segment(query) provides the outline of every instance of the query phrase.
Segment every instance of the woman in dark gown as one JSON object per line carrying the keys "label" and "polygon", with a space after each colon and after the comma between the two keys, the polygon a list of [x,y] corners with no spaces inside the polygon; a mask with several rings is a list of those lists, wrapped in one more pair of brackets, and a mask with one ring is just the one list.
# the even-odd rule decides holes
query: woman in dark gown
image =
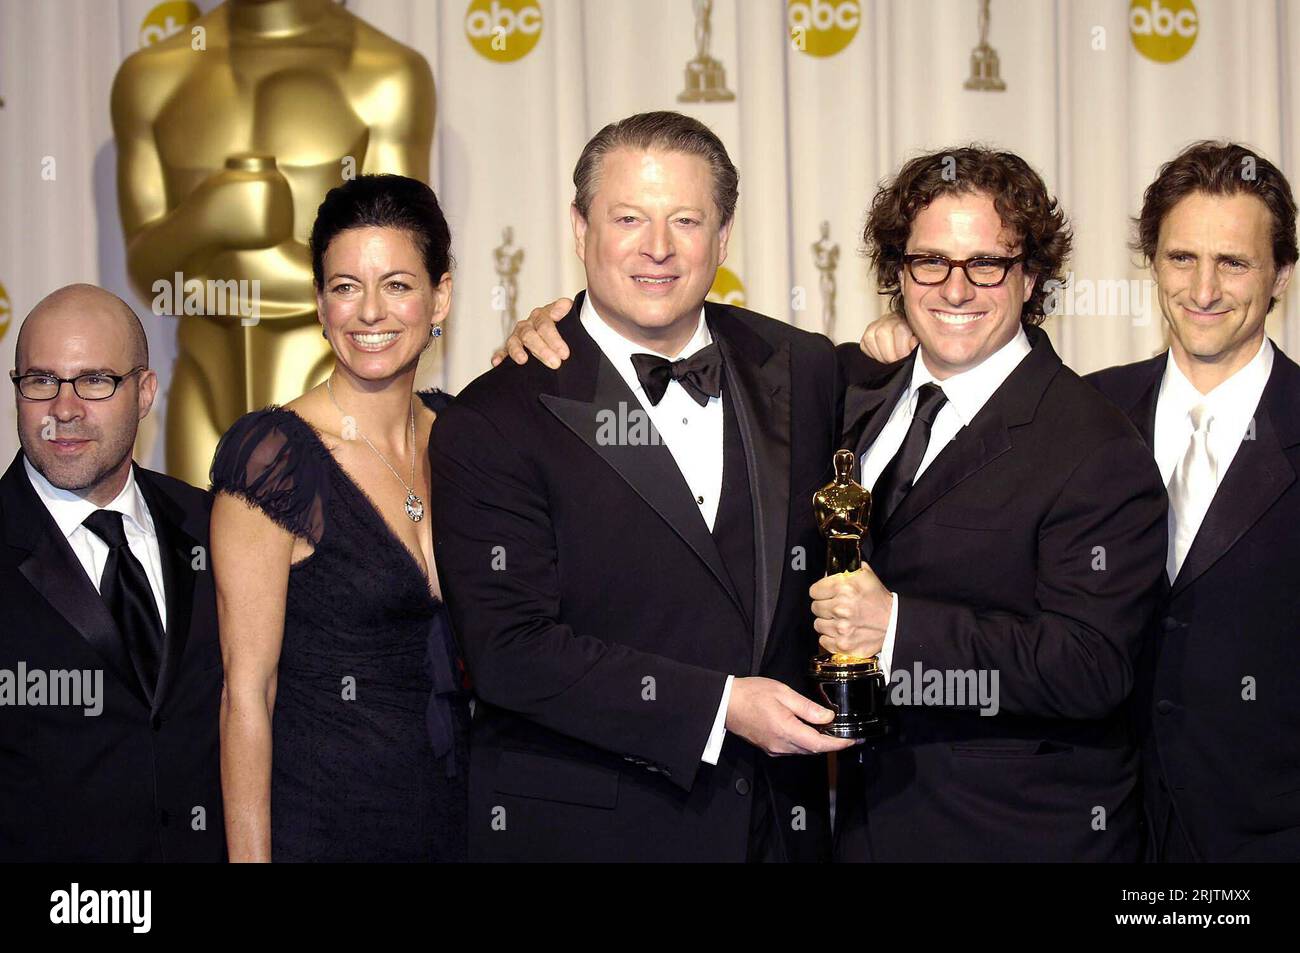
{"label": "woman in dark gown", "polygon": [[449,398],[439,392],[412,393],[418,360],[450,308],[449,233],[433,193],[424,184],[398,176],[363,176],[331,191],[320,208],[311,243],[320,317],[337,359],[329,380],[286,405],[247,414],[224,435],[213,462],[212,546],[226,678],[222,710],[222,770],[230,859],[292,861],[455,861],[464,859],[468,705],[459,658],[437,587],[429,525],[421,513],[428,497],[427,440],[432,419]]}

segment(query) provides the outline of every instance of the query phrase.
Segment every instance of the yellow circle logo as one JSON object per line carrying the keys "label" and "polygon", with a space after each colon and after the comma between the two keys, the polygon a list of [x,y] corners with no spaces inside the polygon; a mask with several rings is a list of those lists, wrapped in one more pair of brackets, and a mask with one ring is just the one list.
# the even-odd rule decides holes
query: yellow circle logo
{"label": "yellow circle logo", "polygon": [[154,7],[146,16],[141,25],[139,33],[139,44],[141,48],[147,47],[166,39],[179,31],[187,24],[201,17],[201,12],[197,5],[189,0],[166,0]]}
{"label": "yellow circle logo", "polygon": [[1131,0],[1129,15],[1130,36],[1137,51],[1155,62],[1168,63],[1180,59],[1192,49],[1199,31],[1198,15],[1193,0]]}
{"label": "yellow circle logo", "polygon": [[10,298],[2,282],[0,285],[0,339],[3,339],[11,323],[12,310]]}
{"label": "yellow circle logo", "polygon": [[788,27],[792,45],[796,49],[811,55],[821,57],[832,56],[847,47],[857,33],[861,17],[860,0],[788,0],[787,9]]}
{"label": "yellow circle logo", "polygon": [[517,60],[530,53],[540,39],[543,26],[543,15],[537,0],[472,0],[467,9],[465,20],[466,35],[475,50],[488,59],[497,62],[509,62]]}
{"label": "yellow circle logo", "polygon": [[707,298],[715,302],[744,308],[746,304],[744,285],[735,273],[724,267],[719,267],[713,283]]}

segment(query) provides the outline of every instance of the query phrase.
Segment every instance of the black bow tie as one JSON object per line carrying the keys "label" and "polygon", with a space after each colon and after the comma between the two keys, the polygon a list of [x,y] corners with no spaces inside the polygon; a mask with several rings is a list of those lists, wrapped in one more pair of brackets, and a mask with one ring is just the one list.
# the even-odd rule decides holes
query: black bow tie
{"label": "black bow tie", "polygon": [[657,405],[662,399],[670,382],[676,379],[700,406],[706,406],[710,397],[720,397],[722,392],[722,358],[716,344],[710,344],[688,359],[671,360],[647,353],[634,354],[631,358],[640,381],[652,405]]}

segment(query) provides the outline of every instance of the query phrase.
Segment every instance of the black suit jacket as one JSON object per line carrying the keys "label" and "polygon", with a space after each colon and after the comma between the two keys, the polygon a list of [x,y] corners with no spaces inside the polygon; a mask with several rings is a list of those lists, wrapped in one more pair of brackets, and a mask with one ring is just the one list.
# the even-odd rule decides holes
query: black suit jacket
{"label": "black suit jacket", "polygon": [[[1207,861],[1300,860],[1300,557],[1300,367],[1276,348],[1272,371],[1255,415],[1253,439],[1245,439],[1224,476],[1173,587],[1168,586],[1149,643],[1136,711],[1144,738],[1144,784],[1153,859],[1190,857]],[[1156,405],[1167,357],[1099,371],[1088,379],[1126,413],[1147,443],[1153,444]]]}
{"label": "black suit jacket", "polygon": [[434,528],[440,577],[479,700],[471,737],[470,858],[482,860],[745,860],[754,793],[767,791],[778,854],[793,860],[822,860],[830,854],[826,765],[822,758],[769,758],[729,733],[716,767],[701,762],[728,674],[776,677],[806,693],[805,669],[816,648],[807,589],[821,572],[824,546],[815,528],[810,497],[828,478],[835,444],[838,382],[833,347],[825,339],[743,310],[709,303],[705,312],[725,362],[724,399],[732,403],[745,445],[755,541],[754,612],[742,606],[707,526],[666,446],[611,441],[601,425],[643,413],[635,396],[580,324],[582,295],[559,328],[572,354],[559,370],[506,362],[472,382],[435,424],[431,441]]}
{"label": "black suit jacket", "polygon": [[[27,477],[20,452],[0,481],[0,669],[36,671],[102,670],[102,713],[88,717],[80,707],[0,706],[0,861],[221,861],[226,856],[218,758],[218,710],[222,681],[212,576],[206,569],[210,501],[206,493],[174,479],[136,466],[134,472],[158,533],[168,612],[159,682],[151,705],[135,678],[112,615]],[[193,569],[199,546],[204,569]]]}
{"label": "black suit jacket", "polygon": [[[1138,855],[1137,763],[1133,733],[1124,712],[1145,630],[1159,598],[1166,543],[1166,495],[1153,459],[1127,419],[1061,363],[1041,329],[1028,328],[1032,351],[922,474],[884,528],[885,537],[869,556],[871,568],[900,599],[891,677],[925,671],[998,673],[998,712],[986,717],[972,707],[891,704],[896,733],[861,754],[842,755],[836,857],[854,860],[1134,860]],[[860,455],[873,443],[910,380],[915,355],[899,365],[881,366],[846,344],[839,351],[850,384],[844,399],[845,445]]]}

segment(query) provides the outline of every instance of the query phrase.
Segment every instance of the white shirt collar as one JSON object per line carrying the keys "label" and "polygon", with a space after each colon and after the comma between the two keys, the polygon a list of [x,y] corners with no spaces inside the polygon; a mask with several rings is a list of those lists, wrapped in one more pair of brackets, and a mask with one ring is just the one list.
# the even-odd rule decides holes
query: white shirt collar
{"label": "white shirt collar", "polygon": [[907,399],[913,399],[923,384],[932,382],[938,384],[963,425],[968,426],[987,401],[1032,349],[1022,324],[1012,339],[976,366],[942,380],[935,378],[926,365],[919,350],[914,363]]}
{"label": "white shirt collar", "polygon": [[713,342],[705,316],[705,309],[701,307],[695,332],[684,348],[675,358],[630,341],[603,320],[595,310],[589,295],[586,295],[581,312],[581,321],[584,328],[623,377],[635,395],[641,396],[644,392],[631,359],[633,354],[649,353],[671,360],[687,359]]}
{"label": "white shirt collar", "polygon": [[112,510],[123,514],[132,521],[141,532],[148,533],[152,531],[152,520],[134,477],[134,465],[129,469],[123,488],[113,500],[101,508],[72,491],[54,487],[23,455],[24,468],[33,487],[66,538],[78,528],[90,514],[100,509]]}
{"label": "white shirt collar", "polygon": [[1207,394],[1202,395],[1179,368],[1171,348],[1167,355],[1166,367],[1161,383],[1157,406],[1166,408],[1172,419],[1182,420],[1197,404],[1205,403],[1212,418],[1225,425],[1235,421],[1245,422],[1254,415],[1272,370],[1274,350],[1270,340],[1265,336],[1259,349],[1250,361]]}

